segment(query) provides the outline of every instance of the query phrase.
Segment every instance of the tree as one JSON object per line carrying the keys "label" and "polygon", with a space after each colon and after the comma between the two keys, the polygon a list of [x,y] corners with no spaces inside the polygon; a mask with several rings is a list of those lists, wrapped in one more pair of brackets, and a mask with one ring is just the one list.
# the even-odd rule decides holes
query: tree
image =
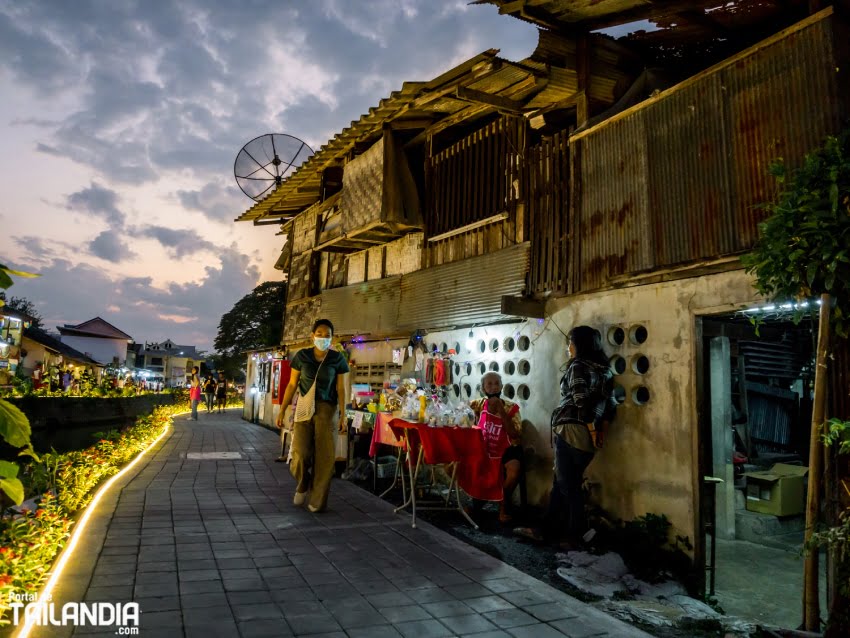
{"label": "tree", "polygon": [[282,282],[265,282],[256,287],[253,291],[238,301],[231,310],[222,316],[214,343],[215,348],[227,368],[244,365],[244,353],[251,350],[277,345],[281,342],[285,301],[286,284]]}
{"label": "tree", "polygon": [[[837,338],[846,339],[850,330],[850,128],[838,136],[828,138],[823,146],[808,154],[797,171],[788,171],[782,160],[772,163],[770,170],[780,188],[775,200],[763,206],[771,214],[760,226],[760,237],[753,251],[742,260],[748,271],[755,276],[757,290],[771,299],[784,303],[792,299],[797,300],[797,321],[812,307],[807,301],[815,296],[820,296],[817,359],[810,440],[809,479],[806,530],[807,555],[804,573],[804,628],[813,631],[820,629],[817,576],[818,565],[817,548],[825,538],[837,561],[836,578],[840,593],[833,599],[826,636],[850,636],[850,599],[846,590],[850,576],[850,539],[840,534],[815,534],[819,525],[823,459],[826,451],[823,438],[827,417],[827,368],[831,359],[829,333],[832,328]],[[833,425],[838,417],[845,419],[850,415],[831,415]],[[838,480],[846,486],[848,477],[838,475]],[[850,508],[845,506],[844,521]]]}
{"label": "tree", "polygon": [[13,297],[6,302],[6,306],[11,309],[21,312],[28,315],[32,318],[31,326],[39,329],[43,328],[43,318],[33,302],[24,297]]}

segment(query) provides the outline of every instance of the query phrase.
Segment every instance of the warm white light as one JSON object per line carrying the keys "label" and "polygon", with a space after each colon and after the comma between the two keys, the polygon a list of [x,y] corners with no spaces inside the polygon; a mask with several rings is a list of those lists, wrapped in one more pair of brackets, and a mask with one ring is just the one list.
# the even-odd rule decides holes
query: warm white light
{"label": "warm white light", "polygon": [[[117,474],[112,477],[98,490],[77,524],[49,579],[37,596],[36,600],[43,601],[49,600],[54,589],[80,538],[84,532],[88,521],[103,496],[115,481],[131,470],[151,448],[155,446],[170,430],[170,420],[161,434],[131,462]],[[17,633],[16,638],[27,638],[40,615],[33,613]],[[187,411],[170,416],[172,417],[190,413]]]}

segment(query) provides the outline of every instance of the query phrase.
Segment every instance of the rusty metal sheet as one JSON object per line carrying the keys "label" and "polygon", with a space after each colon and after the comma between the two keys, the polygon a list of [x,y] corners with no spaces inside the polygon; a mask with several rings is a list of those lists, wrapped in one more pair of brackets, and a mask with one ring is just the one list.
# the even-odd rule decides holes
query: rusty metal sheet
{"label": "rusty metal sheet", "polygon": [[586,290],[606,286],[611,279],[621,275],[647,269],[654,265],[651,244],[648,209],[646,129],[642,111],[635,116],[615,121],[608,127],[605,135],[591,135],[581,139],[581,181],[582,185],[579,215],[581,288]]}
{"label": "rusty metal sheet", "polygon": [[338,335],[389,335],[397,332],[397,322],[401,288],[401,277],[397,276],[346,287],[322,291],[322,315],[331,320]]}
{"label": "rusty metal sheet", "polygon": [[727,94],[734,212],[739,237],[738,249],[746,249],[757,239],[757,226],[765,214],[757,205],[771,198],[775,190],[775,182],[767,173],[770,161],[782,156],[790,166],[798,165],[805,154],[822,143],[825,136],[836,132],[840,126],[840,111],[836,82],[836,65],[831,26],[834,18],[821,20],[774,43],[722,69],[720,75]]}
{"label": "rusty metal sheet", "polygon": [[710,76],[701,82],[687,86],[641,112],[646,118],[648,154],[649,209],[655,266],[662,267],[689,261],[701,256],[730,254],[737,249],[736,232],[731,213],[731,196],[727,169],[728,157],[722,117],[717,116],[723,109],[723,89],[719,76]]}
{"label": "rusty metal sheet", "polygon": [[529,243],[525,242],[496,252],[423,270],[403,276],[401,282],[401,299],[398,309],[398,326],[404,329],[434,329],[485,323],[516,318],[501,314],[501,298],[505,295],[521,295],[524,291],[529,259]]}
{"label": "rusty metal sheet", "polygon": [[625,280],[630,274],[739,253],[752,247],[765,212],[757,206],[771,199],[777,186],[768,173],[769,162],[782,156],[791,167],[799,165],[804,155],[841,127],[842,103],[838,96],[836,60],[831,19],[828,15],[759,45],[633,109],[573,138],[581,184],[578,225],[581,290],[592,290]]}

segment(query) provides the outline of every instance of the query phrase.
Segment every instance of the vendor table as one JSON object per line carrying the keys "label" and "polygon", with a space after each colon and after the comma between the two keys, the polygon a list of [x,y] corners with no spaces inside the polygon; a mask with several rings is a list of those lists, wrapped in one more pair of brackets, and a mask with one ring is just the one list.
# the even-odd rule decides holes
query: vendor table
{"label": "vendor table", "polygon": [[[487,454],[482,431],[477,428],[433,427],[396,418],[387,423],[397,440],[403,439],[407,453],[408,472],[410,477],[409,494],[402,506],[395,508],[397,512],[410,507],[412,516],[412,527],[416,528],[416,510],[456,510],[477,530],[477,525],[464,510],[461,503],[459,491],[460,486],[471,496],[487,500],[501,500],[501,459],[491,459]],[[436,507],[417,502],[415,490],[416,481],[423,464],[432,465],[444,464],[451,467],[449,491],[442,505]],[[450,505],[453,491],[455,503]]]}
{"label": "vendor table", "polygon": [[393,481],[385,491],[379,495],[383,499],[400,481],[405,501],[407,499],[404,472],[402,459],[407,448],[404,436],[397,436],[389,425],[395,418],[392,413],[380,412],[376,414],[369,455],[373,458],[373,491],[377,491],[377,453],[381,444],[397,447],[397,454],[395,471]]}

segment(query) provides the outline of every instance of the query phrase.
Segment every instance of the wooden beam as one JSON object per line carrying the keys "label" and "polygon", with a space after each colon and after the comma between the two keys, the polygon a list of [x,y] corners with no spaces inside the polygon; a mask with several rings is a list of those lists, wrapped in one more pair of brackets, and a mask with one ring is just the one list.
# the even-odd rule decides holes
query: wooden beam
{"label": "wooden beam", "polygon": [[506,220],[509,216],[507,212],[504,212],[476,222],[471,223],[444,233],[428,238],[427,242],[436,242],[451,237],[488,225]]}
{"label": "wooden beam", "polygon": [[576,95],[576,111],[577,126],[580,127],[584,125],[589,118],[589,102],[588,97],[590,77],[590,52],[589,39],[586,35],[580,37],[577,42],[577,71],[578,91]]}
{"label": "wooden beam", "polygon": [[426,128],[432,125],[434,122],[434,118],[418,118],[420,119],[394,120],[388,124],[392,130],[405,130]]}
{"label": "wooden beam", "polygon": [[458,99],[469,102],[486,105],[511,114],[523,114],[523,105],[521,102],[508,98],[464,87],[457,87],[455,94]]}

